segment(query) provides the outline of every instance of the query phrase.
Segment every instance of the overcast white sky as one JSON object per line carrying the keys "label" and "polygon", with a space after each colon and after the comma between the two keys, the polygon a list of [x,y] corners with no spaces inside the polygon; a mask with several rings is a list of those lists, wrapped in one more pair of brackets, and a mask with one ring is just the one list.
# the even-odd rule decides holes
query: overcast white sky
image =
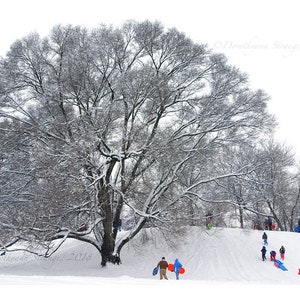
{"label": "overcast white sky", "polygon": [[185,32],[194,42],[207,44],[217,52],[223,52],[229,59],[230,63],[238,67],[244,72],[248,73],[253,89],[260,88],[272,97],[269,104],[270,112],[275,115],[279,123],[276,136],[279,140],[291,146],[300,158],[300,141],[297,130],[300,126],[300,121],[298,108],[300,104],[298,92],[300,65],[300,20],[297,0],[204,0],[153,0],[149,1],[137,0],[86,0],[82,1],[74,0],[5,0],[1,3],[0,34],[0,56],[4,56],[10,46],[16,39],[21,38],[33,31],[37,31],[43,36],[48,35],[53,26],[59,24],[67,24],[80,25],[90,28],[96,27],[101,23],[112,24],[116,26],[129,19],[140,21],[147,19],[161,21],[165,27],[175,27],[179,30]]}

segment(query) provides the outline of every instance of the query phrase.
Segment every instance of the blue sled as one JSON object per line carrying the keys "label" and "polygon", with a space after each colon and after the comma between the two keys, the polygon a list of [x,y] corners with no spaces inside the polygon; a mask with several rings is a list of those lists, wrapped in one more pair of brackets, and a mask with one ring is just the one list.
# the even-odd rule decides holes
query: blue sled
{"label": "blue sled", "polygon": [[158,272],[158,267],[155,267],[152,272],[152,275],[155,276]]}
{"label": "blue sled", "polygon": [[288,270],[284,265],[282,261],[281,263],[281,261],[276,259],[274,262],[274,265],[284,271],[288,271]]}

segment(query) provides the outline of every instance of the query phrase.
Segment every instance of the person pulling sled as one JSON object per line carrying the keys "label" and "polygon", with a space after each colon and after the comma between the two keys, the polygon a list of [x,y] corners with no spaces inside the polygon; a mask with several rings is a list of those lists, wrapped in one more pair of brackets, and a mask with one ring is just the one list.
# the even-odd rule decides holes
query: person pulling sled
{"label": "person pulling sled", "polygon": [[271,252],[270,250],[270,259],[271,261],[275,261],[276,259],[276,253],[273,249]]}

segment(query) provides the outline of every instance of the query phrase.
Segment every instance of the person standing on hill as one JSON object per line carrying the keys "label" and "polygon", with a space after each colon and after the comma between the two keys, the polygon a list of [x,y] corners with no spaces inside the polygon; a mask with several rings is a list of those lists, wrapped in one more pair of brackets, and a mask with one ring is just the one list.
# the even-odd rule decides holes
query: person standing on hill
{"label": "person standing on hill", "polygon": [[176,275],[176,280],[179,280],[180,268],[181,270],[182,265],[176,257],[172,271],[174,271]]}
{"label": "person standing on hill", "polygon": [[161,281],[164,277],[164,279],[168,280],[166,273],[168,267],[168,263],[165,259],[165,257],[161,257],[163,258],[158,262],[157,267],[159,267],[160,273],[160,279]]}
{"label": "person standing on hill", "polygon": [[261,250],[262,256],[262,260],[265,261],[266,259],[266,254],[267,250],[265,246],[263,246]]}
{"label": "person standing on hill", "polygon": [[205,215],[206,225],[207,229],[211,229],[212,227],[212,214],[213,213],[209,212]]}
{"label": "person standing on hill", "polygon": [[264,245],[268,245],[268,240],[267,242],[268,237],[266,233],[264,232],[262,236],[263,242],[264,240]]}
{"label": "person standing on hill", "polygon": [[281,259],[284,260],[285,252],[285,247],[283,246],[281,246],[279,250]]}
{"label": "person standing on hill", "polygon": [[267,230],[268,230],[268,219],[266,218],[264,222],[264,229]]}
{"label": "person standing on hill", "polygon": [[272,219],[269,215],[268,220],[268,229],[271,230],[273,229]]}

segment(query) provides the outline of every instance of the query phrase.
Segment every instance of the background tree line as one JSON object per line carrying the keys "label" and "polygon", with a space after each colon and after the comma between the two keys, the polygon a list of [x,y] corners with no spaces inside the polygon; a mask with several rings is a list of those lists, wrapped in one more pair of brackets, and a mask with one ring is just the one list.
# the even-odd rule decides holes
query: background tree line
{"label": "background tree line", "polygon": [[[271,214],[281,230],[292,230],[299,213],[299,173],[290,149],[271,140],[276,121],[267,111],[268,96],[261,90],[250,90],[247,76],[237,68],[229,65],[225,56],[214,52],[205,45],[196,44],[175,28],[167,29],[158,22],[141,22],[129,21],[119,28],[102,25],[92,30],[76,26],[55,26],[47,37],[31,34],[15,42],[6,56],[0,60],[0,128],[1,142],[0,163],[1,208],[0,217],[1,249],[9,251],[16,248],[48,257],[54,253],[67,238],[74,238],[94,245],[101,255],[101,265],[105,266],[108,261],[114,262],[124,245],[146,226],[156,226],[175,234],[177,227],[188,225],[204,225],[207,211],[212,212],[215,225],[229,226],[228,220],[236,219],[241,227]],[[117,240],[119,219],[128,233]]]}

